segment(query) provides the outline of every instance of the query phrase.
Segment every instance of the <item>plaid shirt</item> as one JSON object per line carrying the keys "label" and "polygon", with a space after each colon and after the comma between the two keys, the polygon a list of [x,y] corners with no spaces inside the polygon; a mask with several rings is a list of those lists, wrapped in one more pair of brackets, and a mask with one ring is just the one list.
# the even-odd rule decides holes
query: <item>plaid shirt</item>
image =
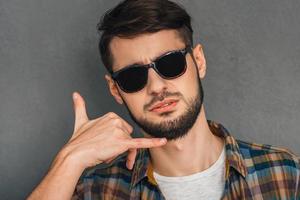
{"label": "plaid shirt", "polygon": [[[286,148],[272,146],[267,144],[263,144],[251,143],[235,139],[229,133],[221,124],[207,119],[210,128],[214,135],[224,138],[226,151],[225,178],[225,186],[222,199],[252,199],[261,200],[259,199],[273,200],[277,199],[300,200],[300,173],[299,158]],[[113,200],[125,199],[135,200],[140,199],[144,200],[165,199],[158,186],[153,176],[148,149],[139,149],[133,171],[126,169],[126,157],[123,156],[110,166],[104,168],[99,166],[94,167],[86,171],[79,180],[71,200],[80,199],[90,200],[94,199]]]}

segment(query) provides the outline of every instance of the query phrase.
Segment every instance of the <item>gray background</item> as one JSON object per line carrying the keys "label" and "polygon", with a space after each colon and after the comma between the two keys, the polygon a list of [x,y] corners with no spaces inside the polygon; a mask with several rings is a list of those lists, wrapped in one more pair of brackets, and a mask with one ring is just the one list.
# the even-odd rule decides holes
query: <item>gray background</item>
{"label": "gray background", "polygon": [[[131,122],[125,109],[117,105],[109,94],[104,77],[105,70],[100,60],[97,47],[98,35],[96,31],[96,25],[104,11],[116,4],[117,1],[57,0],[29,0],[25,1],[9,0],[0,0],[0,156],[0,199],[24,199],[46,173],[53,158],[72,133],[74,118],[71,95],[73,91],[78,91],[86,98],[88,113],[91,118],[99,117],[109,111],[114,111]],[[206,78],[203,82],[205,96],[204,100],[208,119],[219,121],[237,138],[258,143],[265,143],[287,147],[299,155],[300,151],[299,125],[300,121],[300,29],[299,25],[300,13],[300,1],[264,0],[241,1],[237,0],[218,1],[214,0],[186,0],[181,2],[192,15],[195,32],[194,40],[203,44],[208,66]]]}

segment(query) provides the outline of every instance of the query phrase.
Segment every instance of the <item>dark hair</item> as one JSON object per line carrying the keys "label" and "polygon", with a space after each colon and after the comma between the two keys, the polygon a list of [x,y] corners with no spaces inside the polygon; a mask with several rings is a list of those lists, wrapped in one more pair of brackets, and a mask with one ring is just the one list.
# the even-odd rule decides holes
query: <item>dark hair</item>
{"label": "dark hair", "polygon": [[177,4],[168,0],[124,0],[115,7],[109,10],[102,16],[101,20],[97,26],[99,32],[103,32],[99,42],[99,49],[103,63],[108,71],[112,73],[113,58],[110,50],[109,45],[113,37],[117,36],[123,38],[132,38],[140,34],[147,33],[154,33],[166,29],[176,29],[186,45],[193,46],[193,40],[192,35],[193,31],[191,25],[191,18],[184,8],[181,7]]}

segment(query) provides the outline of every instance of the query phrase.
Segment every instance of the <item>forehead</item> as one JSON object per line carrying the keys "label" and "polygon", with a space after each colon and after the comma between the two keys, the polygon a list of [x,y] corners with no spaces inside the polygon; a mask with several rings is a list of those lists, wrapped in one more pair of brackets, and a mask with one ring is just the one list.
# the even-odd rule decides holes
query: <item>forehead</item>
{"label": "forehead", "polygon": [[114,37],[110,44],[110,50],[112,54],[113,60],[113,71],[116,71],[128,65],[136,63],[145,64],[166,52],[178,49],[184,48],[185,44],[179,34],[176,30],[164,30],[154,33],[141,34],[136,37],[132,38],[126,38]]}

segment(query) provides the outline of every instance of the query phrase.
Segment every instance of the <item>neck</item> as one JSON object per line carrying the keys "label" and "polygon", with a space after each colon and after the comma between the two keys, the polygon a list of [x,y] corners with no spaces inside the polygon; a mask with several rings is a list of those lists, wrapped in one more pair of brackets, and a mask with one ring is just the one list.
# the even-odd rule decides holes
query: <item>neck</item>
{"label": "neck", "polygon": [[222,151],[224,143],[223,139],[216,136],[210,131],[205,115],[204,107],[203,104],[201,110],[195,123],[189,131],[187,135],[182,138],[172,141],[168,141],[166,145],[159,147],[149,149],[151,157],[151,163],[153,168],[155,172],[165,176],[184,176],[203,171],[211,166],[219,157]]}

